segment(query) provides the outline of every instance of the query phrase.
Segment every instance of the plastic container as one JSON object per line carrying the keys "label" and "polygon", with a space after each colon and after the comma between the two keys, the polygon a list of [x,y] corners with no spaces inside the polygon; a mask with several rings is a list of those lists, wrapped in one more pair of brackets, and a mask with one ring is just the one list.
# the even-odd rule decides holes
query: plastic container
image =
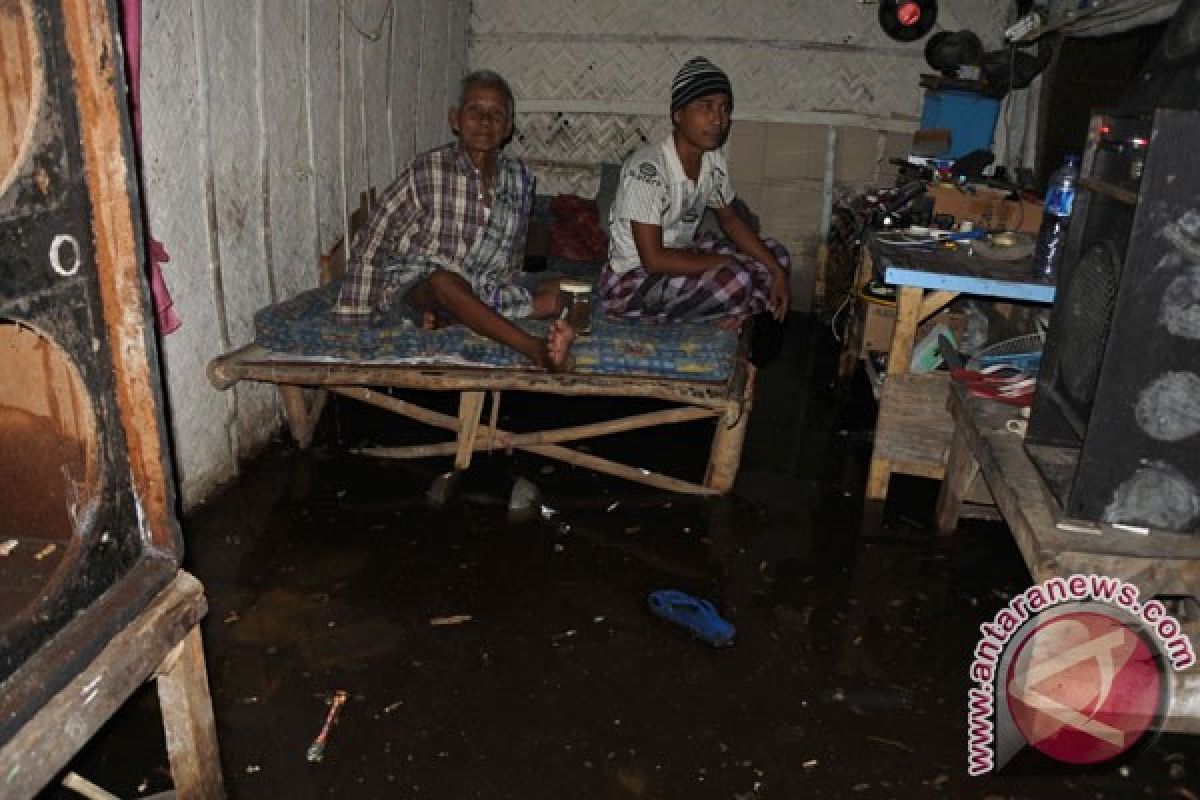
{"label": "plastic container", "polygon": [[1064,165],[1052,174],[1047,189],[1042,222],[1035,245],[1034,260],[1037,274],[1049,280],[1054,280],[1058,273],[1066,246],[1067,232],[1077,190],[1079,156],[1070,155],[1065,158]]}
{"label": "plastic container", "polygon": [[973,300],[968,300],[965,305],[964,313],[966,321],[962,340],[957,347],[965,355],[972,355],[983,349],[987,342],[987,336],[989,324],[986,315]]}
{"label": "plastic container", "polygon": [[996,98],[973,92],[958,90],[926,90],[920,123],[921,129],[946,128],[951,130],[951,149],[939,157],[956,159],[978,149],[991,150],[994,131],[1000,108],[1000,101]]}
{"label": "plastic container", "polygon": [[957,349],[958,345],[954,332],[944,324],[938,323],[914,347],[909,372],[917,374],[926,374],[934,371],[944,362],[940,350],[940,337],[945,336]]}

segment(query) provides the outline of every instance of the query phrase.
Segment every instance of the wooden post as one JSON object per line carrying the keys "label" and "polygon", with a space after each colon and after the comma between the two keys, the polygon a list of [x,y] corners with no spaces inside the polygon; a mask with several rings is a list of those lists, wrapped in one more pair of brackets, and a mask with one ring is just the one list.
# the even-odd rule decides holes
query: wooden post
{"label": "wooden post", "polygon": [[499,414],[502,392],[498,390],[491,391],[490,419],[487,431],[487,437],[488,439],[487,448],[490,452],[495,446],[495,440],[499,422]]}
{"label": "wooden post", "polygon": [[168,756],[175,788],[175,797],[179,800],[214,800],[225,796],[220,766],[217,742],[200,629],[198,625],[192,628],[182,643],[182,650],[175,661],[156,681],[163,720]]}
{"label": "wooden post", "polygon": [[936,506],[936,520],[938,531],[943,534],[953,533],[957,527],[963,500],[968,490],[979,471],[979,466],[973,455],[963,433],[956,428],[949,452],[945,473]]}
{"label": "wooden post", "polygon": [[755,372],[753,365],[747,365],[747,377],[741,398],[728,401],[724,414],[718,418],[713,438],[704,486],[723,494],[729,492],[733,487],[740,462],[744,440],[753,403]]}
{"label": "wooden post", "polygon": [[457,441],[457,448],[454,465],[456,470],[464,470],[469,467],[474,447],[486,393],[482,391],[461,391],[458,416],[459,427]]}
{"label": "wooden post", "polygon": [[891,474],[891,465],[886,459],[876,457],[871,458],[865,492],[865,500],[885,500]]}
{"label": "wooden post", "polygon": [[[311,390],[297,385],[279,384],[278,388],[289,430],[297,446],[303,450],[309,447],[326,400],[327,394],[325,389]],[[308,400],[312,397],[311,406]]]}
{"label": "wooden post", "polygon": [[898,291],[896,320],[888,360],[887,375],[906,374],[910,367],[916,332],[919,323],[924,291],[921,287],[902,286]]}
{"label": "wooden post", "polygon": [[[919,322],[924,290],[918,287],[902,286],[898,292],[896,320],[891,343],[886,374],[890,377],[904,375],[909,371],[916,332]],[[872,455],[866,489],[866,498],[870,500],[885,500],[891,473],[891,465],[887,459]],[[889,388],[890,380],[884,380],[876,428],[878,432],[879,421],[885,419],[890,412],[893,401]]]}
{"label": "wooden post", "polygon": [[868,246],[863,243],[858,267],[850,291],[848,306],[843,313],[850,317],[840,355],[838,373],[839,380],[844,380],[851,376],[857,363],[864,334],[865,314],[860,314],[858,290],[870,280],[874,272],[873,260]]}

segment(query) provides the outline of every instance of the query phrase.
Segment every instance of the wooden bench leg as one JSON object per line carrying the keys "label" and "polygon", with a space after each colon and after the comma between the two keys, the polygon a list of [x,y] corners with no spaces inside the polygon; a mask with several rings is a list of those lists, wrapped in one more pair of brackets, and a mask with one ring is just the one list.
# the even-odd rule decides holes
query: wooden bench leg
{"label": "wooden bench leg", "polygon": [[457,441],[457,448],[454,465],[456,470],[464,470],[469,467],[479,428],[479,424],[486,395],[485,391],[461,391],[460,396],[458,417],[459,427]]}
{"label": "wooden bench leg", "polygon": [[[311,390],[300,386],[280,384],[278,388],[289,430],[297,446],[301,449],[307,449],[310,445],[327,397],[326,389]],[[309,399],[311,395],[312,401],[310,405]]]}
{"label": "wooden bench leg", "polygon": [[886,459],[873,457],[870,462],[869,470],[865,494],[867,500],[882,500],[886,498],[891,472],[890,464]]}
{"label": "wooden bench leg", "polygon": [[949,451],[945,472],[936,507],[936,522],[939,533],[946,534],[954,532],[958,525],[962,503],[966,494],[979,471],[979,465],[971,452],[964,434],[956,428]]}
{"label": "wooden bench leg", "polygon": [[744,440],[753,403],[754,383],[754,374],[752,370],[747,379],[740,401],[729,400],[724,413],[717,420],[704,485],[722,494],[732,490],[740,463]]}
{"label": "wooden bench leg", "polygon": [[194,626],[185,638],[175,659],[156,680],[166,740],[168,756],[175,787],[175,797],[179,800],[218,800],[225,797],[210,694],[199,626]]}

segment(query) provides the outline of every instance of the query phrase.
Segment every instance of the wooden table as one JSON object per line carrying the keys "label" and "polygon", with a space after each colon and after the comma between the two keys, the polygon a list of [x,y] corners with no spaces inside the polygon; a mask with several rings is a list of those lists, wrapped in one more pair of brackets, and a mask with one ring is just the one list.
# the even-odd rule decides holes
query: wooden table
{"label": "wooden table", "polygon": [[945,407],[948,373],[909,374],[918,326],[961,294],[987,298],[1047,304],[1054,302],[1054,285],[1030,277],[1033,271],[1030,261],[1002,262],[971,255],[969,244],[950,249],[922,250],[888,244],[873,235],[867,247],[886,284],[897,286],[897,314],[881,397],[866,491],[867,500],[884,500],[892,473],[899,473],[941,479],[953,428]]}
{"label": "wooden table", "polygon": [[[968,395],[960,385],[954,385],[949,394],[949,411],[954,425],[953,438],[937,508],[938,528],[946,533],[956,529],[964,497],[973,481],[982,479],[1014,538],[1034,584],[1058,576],[1094,574],[1117,578],[1137,585],[1141,598],[1171,597],[1186,606],[1187,618],[1176,614],[1195,648],[1200,647],[1200,602],[1200,536],[1159,532],[1141,535],[1105,525],[1067,520],[1024,449],[1022,434],[1009,430],[1009,422],[1018,418],[1017,408]],[[1194,667],[1174,674],[1173,701],[1165,723],[1166,730],[1200,734],[1200,668]]]}
{"label": "wooden table", "polygon": [[8,800],[31,798],[47,785],[143,682],[156,680],[176,800],[216,800],[225,797],[199,623],[208,608],[200,582],[181,571],[140,614],[114,636],[104,649],[0,748],[0,795]]}

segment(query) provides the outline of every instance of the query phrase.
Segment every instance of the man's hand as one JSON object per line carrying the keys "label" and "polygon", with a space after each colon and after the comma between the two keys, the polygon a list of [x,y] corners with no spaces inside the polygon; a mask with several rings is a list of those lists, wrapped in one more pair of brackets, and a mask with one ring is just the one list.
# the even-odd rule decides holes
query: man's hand
{"label": "man's hand", "polygon": [[772,270],[769,301],[771,313],[776,320],[782,321],[788,312],[791,298],[789,275],[781,269]]}

